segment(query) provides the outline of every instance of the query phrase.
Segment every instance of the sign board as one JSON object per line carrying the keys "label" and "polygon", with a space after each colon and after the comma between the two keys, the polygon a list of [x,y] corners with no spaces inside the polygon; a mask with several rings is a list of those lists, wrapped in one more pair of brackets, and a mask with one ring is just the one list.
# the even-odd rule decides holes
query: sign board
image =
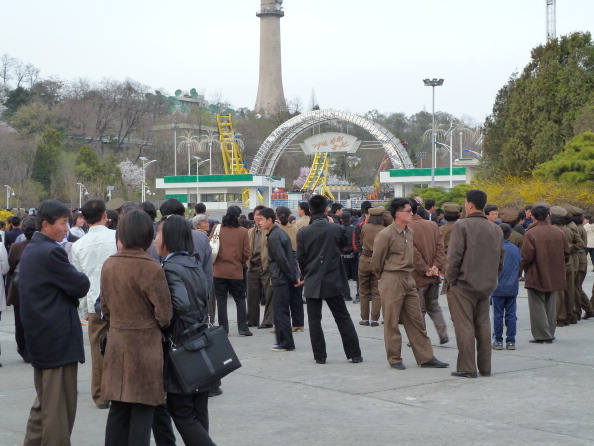
{"label": "sign board", "polygon": [[350,153],[355,153],[362,142],[355,136],[342,133],[321,133],[308,138],[302,143],[300,145],[305,154],[326,153],[335,153],[339,152]]}

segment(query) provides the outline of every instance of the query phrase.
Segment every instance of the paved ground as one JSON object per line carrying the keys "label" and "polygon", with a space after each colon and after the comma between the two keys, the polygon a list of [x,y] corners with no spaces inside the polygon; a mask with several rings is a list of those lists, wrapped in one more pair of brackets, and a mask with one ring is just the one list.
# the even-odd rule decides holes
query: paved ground
{"label": "paved ground", "polygon": [[[328,347],[328,364],[318,366],[313,360],[307,331],[296,335],[296,352],[272,353],[273,335],[267,330],[255,330],[252,338],[239,338],[234,330],[230,338],[244,366],[223,381],[223,396],[210,399],[211,434],[217,445],[381,445],[402,444],[463,445],[481,444],[496,445],[536,444],[543,445],[579,445],[594,444],[594,425],[591,420],[594,377],[594,319],[557,330],[557,341],[551,345],[530,344],[526,293],[522,288],[518,303],[517,351],[493,351],[493,375],[489,378],[468,379],[452,378],[449,369],[423,369],[416,367],[411,350],[404,346],[403,356],[407,369],[402,371],[390,369],[385,359],[382,327],[374,328],[357,326],[364,358],[362,364],[353,364],[345,360],[336,328],[327,310],[324,314],[324,325]],[[0,446],[22,445],[28,411],[35,395],[31,367],[21,361],[15,351],[13,313],[11,309],[2,314],[0,329],[2,349],[0,376]],[[102,445],[107,411],[96,409],[90,398],[90,363],[79,368],[79,403],[72,445]],[[440,347],[433,326],[429,321],[429,333],[434,343],[435,355],[440,359],[455,364],[457,352],[444,296],[441,301],[448,321],[451,343]],[[354,321],[358,322],[358,306],[348,303]],[[594,277],[590,271],[584,288],[589,294]]]}

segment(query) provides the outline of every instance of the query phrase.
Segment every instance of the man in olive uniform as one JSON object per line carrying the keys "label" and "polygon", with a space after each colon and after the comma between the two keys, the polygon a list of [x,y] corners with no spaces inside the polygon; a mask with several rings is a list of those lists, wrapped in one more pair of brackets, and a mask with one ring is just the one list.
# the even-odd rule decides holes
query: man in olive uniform
{"label": "man in olive uniform", "polygon": [[[583,285],[587,272],[588,265],[587,256],[587,248],[585,248],[578,250],[579,262],[575,277],[575,313],[578,321],[582,319],[582,310],[585,311],[584,319],[588,319],[594,316],[594,311],[587,296],[586,295],[583,290]],[[578,232],[586,247],[587,247],[587,233],[583,223],[583,211],[581,208],[573,206],[573,222],[577,225]]]}
{"label": "man in olive uniform", "polygon": [[465,205],[466,217],[454,225],[449,243],[446,272],[448,303],[455,331],[458,350],[457,370],[450,374],[457,377],[477,378],[477,368],[482,376],[491,376],[491,328],[489,314],[490,293],[495,290],[504,259],[503,234],[499,227],[488,220],[483,212],[487,199],[486,192],[479,190],[471,190],[467,192]]}
{"label": "man in olive uniform", "polygon": [[[381,302],[378,284],[378,277],[373,270],[371,260],[372,260],[374,241],[377,234],[384,229],[383,218],[383,214],[386,210],[382,207],[375,207],[366,209],[365,220],[358,237],[361,248],[359,259],[359,269],[358,267],[361,318],[360,325],[364,325],[379,326],[379,319],[381,308]],[[369,306],[371,301],[371,321]]]}
{"label": "man in olive uniform", "polygon": [[[519,210],[515,208],[511,207],[505,207],[500,210],[499,215],[502,223],[508,223],[512,229],[518,224],[519,218]],[[509,242],[521,249],[523,240],[523,236],[519,233],[513,230],[509,238]]]}
{"label": "man in olive uniform", "polygon": [[[447,258],[448,248],[452,230],[455,223],[460,219],[461,213],[460,205],[452,202],[447,202],[443,204],[445,225],[439,227],[439,230],[443,237],[444,251],[443,273],[445,274],[447,263]],[[446,295],[447,282],[444,277],[442,289],[439,295]]]}
{"label": "man in olive uniform", "polygon": [[566,227],[570,229],[572,237],[570,245],[571,245],[571,253],[570,257],[572,270],[571,283],[568,283],[566,291],[567,295],[565,302],[566,302],[566,318],[565,322],[571,324],[577,324],[577,318],[576,299],[575,295],[577,291],[575,285],[577,272],[579,268],[579,251],[584,250],[586,245],[580,236],[577,226],[573,221],[573,206],[567,203],[563,203],[559,206],[566,210],[567,214],[564,218]]}
{"label": "man in olive uniform", "polygon": [[440,361],[434,357],[431,342],[427,335],[423,321],[415,282],[411,275],[414,269],[413,231],[409,226],[412,219],[412,211],[410,202],[405,198],[395,198],[390,205],[390,214],[394,219],[394,223],[379,232],[375,238],[372,257],[372,268],[379,277],[379,290],[381,298],[384,321],[384,336],[387,358],[391,367],[400,370],[405,369],[401,354],[402,340],[398,325],[400,320],[403,324],[409,339],[416,361],[421,367],[444,368],[450,365]]}

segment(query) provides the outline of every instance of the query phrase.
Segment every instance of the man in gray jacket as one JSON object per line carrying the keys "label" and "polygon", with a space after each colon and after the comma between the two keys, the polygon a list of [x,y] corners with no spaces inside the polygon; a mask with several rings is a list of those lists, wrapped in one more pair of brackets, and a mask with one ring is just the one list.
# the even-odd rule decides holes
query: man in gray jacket
{"label": "man in gray jacket", "polygon": [[451,376],[477,378],[477,366],[481,376],[491,376],[491,328],[489,316],[489,307],[490,293],[496,289],[499,272],[502,268],[504,255],[503,234],[499,227],[488,220],[483,212],[487,199],[486,192],[479,190],[469,190],[466,195],[466,218],[457,222],[453,227],[448,248],[446,274],[448,303],[455,331],[458,349],[457,370],[451,373]]}

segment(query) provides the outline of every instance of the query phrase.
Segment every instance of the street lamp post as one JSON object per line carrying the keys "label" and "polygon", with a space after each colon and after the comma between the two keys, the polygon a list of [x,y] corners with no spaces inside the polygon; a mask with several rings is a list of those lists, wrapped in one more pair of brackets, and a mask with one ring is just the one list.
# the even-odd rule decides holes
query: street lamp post
{"label": "street lamp post", "polygon": [[210,159],[203,160],[198,156],[193,156],[193,157],[196,161],[196,184],[197,182],[196,191],[197,192],[196,203],[197,203],[201,201],[199,195],[199,187],[198,183],[199,179],[199,167],[203,164],[207,162],[210,162]]}
{"label": "street lamp post", "polygon": [[6,210],[9,210],[10,208],[10,198],[11,196],[15,196],[15,192],[14,191],[9,185],[5,185],[6,189],[7,189],[6,194]]}
{"label": "street lamp post", "polygon": [[148,158],[144,157],[139,157],[139,158],[142,162],[142,169],[143,177],[141,185],[142,186],[141,193],[141,201],[144,202],[146,198],[146,193],[148,188],[146,184],[146,168],[151,164],[157,161],[158,160],[150,160],[149,162]]}
{"label": "street lamp post", "polygon": [[463,149],[464,152],[467,152],[475,154],[477,157],[478,158],[482,158],[482,153],[478,152],[468,149]]}
{"label": "street lamp post", "polygon": [[444,147],[448,149],[450,157],[450,174],[449,185],[450,189],[452,188],[453,184],[453,158],[452,153],[453,151],[452,146],[449,146],[443,143],[437,142],[436,141],[436,145],[439,145]]}
{"label": "street lamp post", "polygon": [[82,206],[82,199],[83,195],[86,196],[90,195],[89,194],[87,188],[81,183],[77,183],[77,184],[79,187],[79,210]]}
{"label": "street lamp post", "polygon": [[431,176],[431,187],[434,187],[435,183],[435,175],[436,153],[436,147],[437,139],[435,121],[435,86],[443,86],[444,79],[438,79],[435,78],[431,79],[424,79],[423,81],[425,86],[432,86],[432,131],[433,135],[432,142],[432,153]]}

